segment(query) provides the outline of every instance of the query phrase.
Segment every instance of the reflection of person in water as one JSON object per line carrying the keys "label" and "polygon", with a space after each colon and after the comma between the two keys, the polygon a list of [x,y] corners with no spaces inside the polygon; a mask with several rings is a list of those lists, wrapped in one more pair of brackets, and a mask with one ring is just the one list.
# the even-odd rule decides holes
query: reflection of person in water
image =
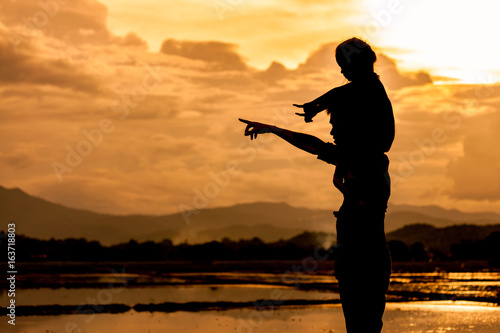
{"label": "reflection of person in water", "polygon": [[335,262],[335,274],[339,282],[340,295],[348,333],[361,332],[365,333],[380,332],[382,328],[382,318],[385,307],[385,293],[388,287],[391,268],[391,262],[384,231],[384,219],[390,192],[390,180],[388,172],[389,161],[385,153],[389,151],[394,138],[394,118],[391,104],[383,86],[373,68],[376,56],[368,44],[356,38],[352,38],[340,44],[335,51],[336,60],[349,83],[331,90],[311,102],[296,106],[303,109],[304,113],[296,113],[309,123],[317,113],[326,110],[330,114],[331,132],[335,144],[325,142],[313,136],[295,132],[270,125],[239,119],[246,124],[245,135],[253,139],[262,133],[273,133],[295,146],[317,156],[321,160],[336,166],[333,183],[343,193],[344,201],[338,212],[333,212],[337,218],[337,248]]}

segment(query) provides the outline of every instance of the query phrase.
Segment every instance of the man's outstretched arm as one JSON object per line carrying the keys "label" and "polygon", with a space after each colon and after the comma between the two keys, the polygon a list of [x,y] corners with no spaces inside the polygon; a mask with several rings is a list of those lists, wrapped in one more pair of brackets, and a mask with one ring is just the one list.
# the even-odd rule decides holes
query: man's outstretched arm
{"label": "man's outstretched arm", "polygon": [[252,139],[256,138],[258,134],[269,133],[273,133],[294,146],[311,154],[318,155],[324,151],[325,146],[327,143],[316,137],[311,135],[295,132],[277,127],[272,125],[245,120],[240,118],[239,120],[247,125],[244,135],[248,136]]}

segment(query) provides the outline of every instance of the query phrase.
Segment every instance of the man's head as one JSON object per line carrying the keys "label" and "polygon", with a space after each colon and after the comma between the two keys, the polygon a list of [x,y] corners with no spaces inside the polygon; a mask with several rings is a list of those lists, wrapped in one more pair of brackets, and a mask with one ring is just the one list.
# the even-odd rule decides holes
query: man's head
{"label": "man's head", "polygon": [[357,38],[352,38],[343,42],[337,46],[335,53],[336,60],[341,69],[342,74],[350,81],[354,80],[359,77],[361,77],[374,72],[373,66],[376,59],[376,54],[366,42]]}

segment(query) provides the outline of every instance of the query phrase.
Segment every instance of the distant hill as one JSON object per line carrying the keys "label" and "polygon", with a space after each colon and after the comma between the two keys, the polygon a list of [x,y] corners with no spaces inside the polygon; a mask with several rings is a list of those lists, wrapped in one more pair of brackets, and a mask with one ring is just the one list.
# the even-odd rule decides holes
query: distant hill
{"label": "distant hill", "polygon": [[457,225],[440,228],[426,224],[414,224],[412,225],[408,225],[402,228],[387,234],[388,241],[393,240],[398,240],[402,241],[409,246],[417,242],[421,242],[427,250],[438,250],[444,253],[448,253],[452,244],[454,243],[458,244],[462,241],[475,241],[482,240],[489,236],[492,232],[500,231],[500,224],[482,226],[466,224],[468,225]]}
{"label": "distant hill", "polygon": [[331,211],[292,207],[283,203],[260,203],[242,204],[229,207],[206,209],[192,215],[188,224],[180,213],[159,216],[131,215],[124,216],[96,213],[89,211],[70,208],[29,195],[19,189],[7,189],[0,186],[0,220],[3,226],[12,221],[16,221],[18,233],[39,239],[81,238],[100,241],[104,245],[114,244],[132,239],[139,241],[151,240],[158,241],[168,238],[177,243],[184,242],[197,243],[229,237],[233,239],[258,237],[268,242],[291,237],[305,231],[320,231],[330,233],[336,232]]}
{"label": "distant hill", "polygon": [[500,214],[489,212],[482,212],[472,213],[462,212],[458,210],[449,210],[436,206],[422,206],[400,205],[389,205],[388,212],[386,219],[386,232],[390,232],[409,224],[408,221],[413,221],[413,223],[429,224],[438,227],[442,227],[460,224],[485,225],[496,224],[500,224]]}
{"label": "distant hill", "polygon": [[489,212],[480,212],[472,213],[464,212],[454,209],[449,210],[435,205],[429,206],[394,205],[389,204],[388,213],[402,212],[417,213],[432,217],[437,219],[459,221],[465,223],[484,224],[488,224],[492,222],[500,223],[500,214]]}
{"label": "distant hill", "polygon": [[[134,239],[138,241],[171,239],[175,243],[185,242],[198,243],[214,240],[221,240],[224,236],[233,239],[258,237],[267,242],[289,238],[304,231],[321,232],[328,234],[335,234],[335,220],[332,214],[333,209],[324,210],[292,207],[284,203],[249,203],[225,207],[204,209],[192,215],[188,224],[180,213],[158,216],[136,215],[115,215],[95,213],[90,211],[70,208],[29,195],[19,189],[7,189],[0,186],[0,219],[2,223],[0,229],[5,228],[8,222],[17,221],[17,233],[40,239],[83,238],[100,241],[104,245],[114,244]],[[386,231],[390,232],[410,224],[421,223],[442,227],[465,223],[479,225],[500,224],[500,215],[493,213],[466,213],[442,209],[438,207],[390,206],[386,219]]]}
{"label": "distant hill", "polygon": [[91,240],[98,240],[105,244],[110,244],[132,238],[144,240],[148,238],[159,240],[166,238],[173,238],[178,235],[178,227],[164,223],[164,217],[135,215],[123,216],[116,216],[69,208],[29,195],[18,189],[6,189],[0,186],[0,219],[2,223],[0,229],[6,227],[7,223],[15,221],[18,234],[44,239],[73,237],[78,238],[82,237]]}
{"label": "distant hill", "polygon": [[[429,224],[437,227],[441,227],[464,223],[464,221],[460,219],[456,219],[437,217],[418,212],[412,211],[389,211],[386,216],[385,227],[386,232],[391,232],[395,230],[399,229],[411,223]],[[477,221],[477,224],[483,224],[484,221]],[[488,222],[484,222],[486,224]]]}
{"label": "distant hill", "polygon": [[220,240],[226,237],[234,240],[243,239],[247,239],[253,237],[257,237],[267,243],[272,242],[277,240],[277,237],[283,239],[289,239],[305,231],[303,228],[283,228],[268,224],[251,225],[251,226],[239,224],[235,224],[226,227],[201,230],[196,237],[197,242],[206,242],[214,240]]}

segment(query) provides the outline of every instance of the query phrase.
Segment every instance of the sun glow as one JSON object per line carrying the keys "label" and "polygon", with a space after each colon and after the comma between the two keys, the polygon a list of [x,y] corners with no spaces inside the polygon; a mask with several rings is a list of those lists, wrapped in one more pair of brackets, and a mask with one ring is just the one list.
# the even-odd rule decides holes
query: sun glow
{"label": "sun glow", "polygon": [[444,77],[451,78],[445,83],[491,83],[500,81],[500,64],[497,60],[500,55],[500,23],[497,19],[497,14],[500,10],[500,3],[487,0],[470,1],[466,0],[365,0],[363,6],[351,1],[334,5],[293,3],[286,9],[274,2],[262,3],[239,3],[227,9],[221,18],[213,7],[197,0],[189,0],[190,6],[181,7],[153,0],[148,0],[139,6],[130,0],[102,0],[109,8],[109,26],[115,33],[125,34],[129,31],[135,31],[148,42],[151,51],[156,52],[164,39],[209,40],[216,39],[238,44],[239,50],[249,65],[264,69],[273,61],[279,61],[291,69],[303,62],[306,56],[320,44],[344,39],[354,35],[365,38],[380,51],[397,60],[399,68],[406,71],[425,70],[439,81]]}
{"label": "sun glow", "polygon": [[[399,67],[405,70],[418,70],[423,69],[429,72],[434,76],[444,76],[456,79],[455,83],[477,83],[482,84],[500,81],[500,64],[498,60],[500,53],[500,22],[497,17],[500,10],[500,3],[484,0],[480,0],[475,2],[450,0],[436,1],[429,0],[411,1],[381,1],[366,1],[372,26],[378,25],[379,31],[372,29],[372,35],[367,34],[372,43],[382,49],[395,50],[395,54],[389,53],[397,59]],[[399,7],[390,7],[392,3],[399,3]]]}

